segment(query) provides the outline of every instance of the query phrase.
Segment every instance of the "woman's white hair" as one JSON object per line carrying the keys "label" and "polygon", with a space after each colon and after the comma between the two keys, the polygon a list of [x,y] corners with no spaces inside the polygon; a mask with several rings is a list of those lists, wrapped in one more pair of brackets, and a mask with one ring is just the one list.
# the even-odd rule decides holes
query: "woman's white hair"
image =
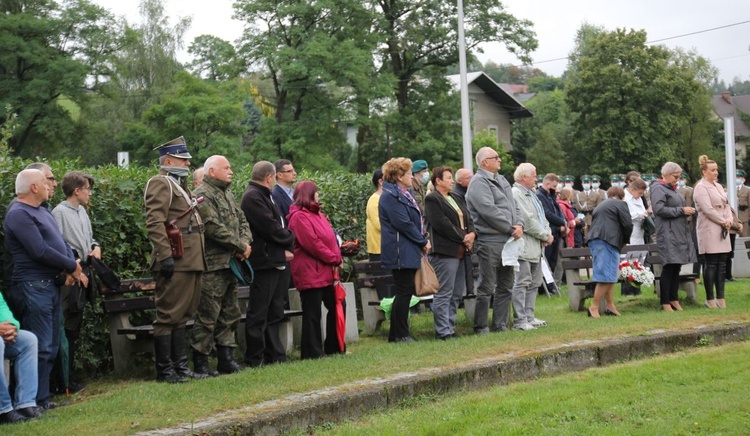
{"label": "woman's white hair", "polygon": [[671,162],[666,162],[661,169],[661,175],[664,176],[671,174],[677,173],[678,172],[682,173],[682,169],[677,163]]}

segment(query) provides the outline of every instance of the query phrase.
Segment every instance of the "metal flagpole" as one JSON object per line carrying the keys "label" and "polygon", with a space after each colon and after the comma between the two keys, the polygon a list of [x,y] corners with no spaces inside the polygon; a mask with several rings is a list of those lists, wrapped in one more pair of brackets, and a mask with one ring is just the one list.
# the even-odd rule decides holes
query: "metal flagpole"
{"label": "metal flagpole", "polygon": [[458,0],[458,34],[459,56],[460,80],[461,113],[462,115],[462,130],[463,158],[464,168],[473,170],[472,157],[472,136],[470,124],[469,97],[467,75],[467,70],[466,49],[464,27],[463,4],[463,0]]}

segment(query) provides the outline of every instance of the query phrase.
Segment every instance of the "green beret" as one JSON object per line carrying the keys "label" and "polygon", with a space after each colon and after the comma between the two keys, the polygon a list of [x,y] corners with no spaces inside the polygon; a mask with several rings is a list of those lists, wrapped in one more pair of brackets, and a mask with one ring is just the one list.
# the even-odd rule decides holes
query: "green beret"
{"label": "green beret", "polygon": [[745,171],[741,170],[737,170],[736,173],[737,176],[744,178],[746,178],[746,174]]}
{"label": "green beret", "polygon": [[417,160],[413,162],[412,170],[413,174],[419,172],[428,168],[428,163],[424,160]]}

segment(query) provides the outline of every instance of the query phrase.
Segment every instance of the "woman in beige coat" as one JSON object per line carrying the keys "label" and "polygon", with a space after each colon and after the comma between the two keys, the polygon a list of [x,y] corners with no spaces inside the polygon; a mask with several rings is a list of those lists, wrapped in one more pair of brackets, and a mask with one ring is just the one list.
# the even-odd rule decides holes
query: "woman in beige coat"
{"label": "woman in beige coat", "polygon": [[[706,300],[705,305],[710,308],[725,308],[724,290],[726,262],[728,254],[731,250],[730,240],[728,236],[728,231],[737,225],[741,232],[741,224],[735,222],[724,189],[718,182],[718,167],[715,161],[708,159],[707,155],[701,155],[699,161],[703,177],[695,186],[693,197],[698,213],[696,232],[699,252],[704,256],[703,276],[706,293]],[[714,300],[714,287],[716,292]]]}

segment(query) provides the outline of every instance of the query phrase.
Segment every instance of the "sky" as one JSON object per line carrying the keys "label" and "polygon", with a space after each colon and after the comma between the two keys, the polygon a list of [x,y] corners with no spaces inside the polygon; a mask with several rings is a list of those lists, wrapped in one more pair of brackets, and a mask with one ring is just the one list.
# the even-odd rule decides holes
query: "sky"
{"label": "sky", "polygon": [[[742,81],[750,79],[750,0],[725,0],[716,4],[701,0],[502,0],[506,9],[517,18],[531,20],[540,45],[532,55],[536,67],[554,76],[560,76],[566,68],[567,60],[544,62],[552,59],[565,58],[572,51],[576,32],[584,22],[610,30],[621,28],[646,30],[649,41],[693,33],[724,26],[728,27],[660,42],[670,48],[681,47],[687,50],[694,49],[719,69],[719,78],[729,84],[736,78]],[[235,41],[242,33],[243,23],[232,19],[232,0],[166,0],[166,14],[172,18],[192,16],[192,25],[186,36],[186,47],[197,35],[210,34],[229,41]],[[132,23],[140,22],[137,0],[92,0]],[[496,63],[520,65],[518,59],[499,43],[490,43],[483,46],[485,53],[477,55],[484,64],[490,60]],[[189,55],[185,51],[179,55],[181,61],[189,61]]]}

